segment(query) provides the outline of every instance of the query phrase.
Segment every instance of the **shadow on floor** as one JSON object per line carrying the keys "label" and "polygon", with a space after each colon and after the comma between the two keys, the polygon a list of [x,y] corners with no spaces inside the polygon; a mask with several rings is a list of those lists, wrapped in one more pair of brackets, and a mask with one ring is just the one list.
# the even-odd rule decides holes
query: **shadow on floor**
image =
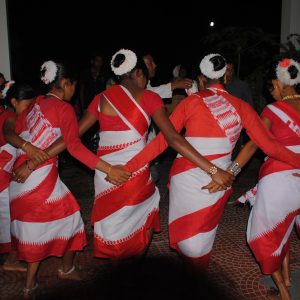
{"label": "shadow on floor", "polygon": [[230,300],[224,294],[203,275],[195,275],[185,269],[181,263],[175,262],[165,257],[156,257],[154,258],[148,258],[141,262],[137,263],[126,263],[114,268],[105,276],[97,277],[91,282],[86,283],[72,284],[72,287],[53,291],[51,292],[47,291],[47,295],[39,295],[36,299],[50,300],[51,299],[93,300],[99,299],[103,300],[110,299],[127,299],[152,300],[157,298],[164,299],[193,299]]}

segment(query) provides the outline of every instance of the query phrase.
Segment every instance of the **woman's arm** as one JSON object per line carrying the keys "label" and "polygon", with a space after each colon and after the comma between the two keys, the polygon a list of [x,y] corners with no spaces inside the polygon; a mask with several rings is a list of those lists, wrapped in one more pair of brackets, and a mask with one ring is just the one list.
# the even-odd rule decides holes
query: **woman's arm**
{"label": "woman's arm", "polygon": [[[258,148],[254,142],[250,140],[247,143],[241,150],[237,156],[235,160],[236,164],[237,162],[242,169],[248,162],[255,153],[256,152]],[[219,190],[220,186],[220,185],[213,181],[212,181],[207,185],[202,187],[202,189],[208,189],[209,193],[213,193]],[[269,119],[265,117],[261,117],[262,120],[269,130],[272,124],[272,123]]]}
{"label": "woman's arm", "polygon": [[217,171],[211,178],[220,184],[225,188],[232,185],[234,178],[231,174],[215,167],[211,162],[206,159],[185,140],[177,131],[181,131],[184,126],[185,116],[184,109],[185,111],[185,102],[181,102],[175,109],[169,120],[164,108],[159,109],[152,115],[153,119],[162,132],[153,140],[138,154],[124,166],[130,171],[135,171],[153,159],[167,148],[168,144],[170,146],[186,158],[206,172],[209,173],[213,173],[213,169]]}
{"label": "woman's arm", "polygon": [[[81,142],[78,134],[79,130],[77,120],[74,111],[70,105],[66,105],[60,113],[60,124],[59,124],[63,138],[66,144],[68,150],[71,155],[83,163],[87,166],[92,169],[97,169],[100,171],[105,173],[112,178],[114,184],[119,184],[123,183],[127,181],[131,175],[131,173],[127,171],[120,166],[113,166],[106,162],[102,160],[92,152],[85,147]],[[82,126],[85,128],[88,126]]]}
{"label": "woman's arm", "polygon": [[[94,115],[88,112],[86,112],[84,116],[81,119],[78,124],[79,128],[79,135],[80,137],[89,129],[96,123],[97,119]],[[63,151],[67,148],[65,143],[62,137],[61,137],[52,144],[46,150],[50,157],[53,157],[57,155]]]}
{"label": "woman's arm", "polygon": [[[254,154],[258,148],[256,144],[251,140],[242,148],[235,160],[240,166],[241,168],[245,166]],[[265,117],[261,117],[262,120],[268,130],[271,128],[272,123],[269,119]]]}
{"label": "woman's arm", "polygon": [[49,159],[49,155],[44,151],[32,145],[30,142],[26,141],[19,136],[15,131],[16,118],[7,118],[4,123],[3,126],[3,133],[5,140],[13,146],[22,149],[27,155],[30,159],[39,164]]}

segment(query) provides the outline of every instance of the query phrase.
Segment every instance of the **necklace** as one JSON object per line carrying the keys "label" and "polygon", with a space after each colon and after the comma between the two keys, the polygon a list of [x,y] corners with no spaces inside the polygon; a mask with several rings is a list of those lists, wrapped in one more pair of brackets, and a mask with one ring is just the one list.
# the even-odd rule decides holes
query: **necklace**
{"label": "necklace", "polygon": [[58,96],[52,93],[48,93],[45,95],[49,96],[53,96],[59,99],[60,100],[64,100],[62,99]]}
{"label": "necklace", "polygon": [[282,98],[282,101],[289,100],[289,99],[293,99],[300,98],[300,95],[298,94],[294,94],[296,95],[289,95]]}

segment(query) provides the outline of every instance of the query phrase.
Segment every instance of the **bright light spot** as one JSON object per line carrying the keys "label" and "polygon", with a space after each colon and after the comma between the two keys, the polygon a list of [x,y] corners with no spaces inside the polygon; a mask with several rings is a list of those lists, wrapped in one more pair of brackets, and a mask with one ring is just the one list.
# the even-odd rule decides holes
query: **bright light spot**
{"label": "bright light spot", "polygon": [[215,23],[213,21],[211,22],[210,23],[210,27],[214,27]]}

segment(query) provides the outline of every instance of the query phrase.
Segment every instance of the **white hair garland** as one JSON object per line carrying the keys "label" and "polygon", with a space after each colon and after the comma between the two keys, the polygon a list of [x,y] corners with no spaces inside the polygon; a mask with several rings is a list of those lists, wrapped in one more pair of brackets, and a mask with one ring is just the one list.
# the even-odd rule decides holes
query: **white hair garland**
{"label": "white hair garland", "polygon": [[[119,51],[114,54],[111,60],[111,68],[115,75],[116,75],[120,76],[129,72],[135,68],[137,62],[137,58],[136,54],[132,51],[127,49],[120,49]],[[118,67],[114,67],[114,61],[116,57],[119,54],[123,54],[125,57],[125,59],[123,63]]]}
{"label": "white hair garland", "polygon": [[[286,85],[292,86],[300,83],[300,64],[294,60],[293,59],[285,58],[278,63],[278,64],[276,68],[276,75],[279,81]],[[298,72],[297,76],[293,79],[292,79],[288,69],[291,66],[295,66]]]}
{"label": "white hair garland", "polygon": [[220,70],[216,71],[215,72],[213,63],[210,60],[211,58],[216,56],[220,56],[222,55],[215,53],[211,53],[213,54],[206,55],[202,60],[199,66],[202,74],[211,79],[217,79],[222,77],[225,73],[227,65],[225,63],[225,66]]}
{"label": "white hair garland", "polygon": [[56,76],[58,68],[55,62],[50,60],[43,63],[40,70],[41,72],[45,70],[44,74],[41,78],[41,79],[45,84],[49,84],[49,83],[53,82]]}

